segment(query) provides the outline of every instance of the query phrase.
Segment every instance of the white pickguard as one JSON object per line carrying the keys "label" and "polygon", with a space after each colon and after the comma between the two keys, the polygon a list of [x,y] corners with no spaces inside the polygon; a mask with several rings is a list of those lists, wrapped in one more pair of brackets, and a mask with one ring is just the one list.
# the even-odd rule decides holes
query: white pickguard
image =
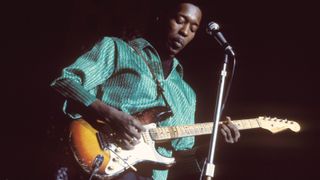
{"label": "white pickguard", "polygon": [[110,150],[110,160],[105,170],[106,176],[111,177],[116,176],[122,172],[130,168],[129,164],[132,166],[140,162],[151,162],[165,166],[169,166],[176,162],[175,161],[174,158],[168,158],[163,156],[159,154],[155,148],[155,142],[151,138],[149,134],[149,129],[156,128],[156,124],[152,123],[145,126],[146,130],[147,131],[142,134],[142,138],[140,139],[140,143],[134,146],[134,149],[130,150],[124,150],[119,148],[113,144],[109,144],[108,150]]}

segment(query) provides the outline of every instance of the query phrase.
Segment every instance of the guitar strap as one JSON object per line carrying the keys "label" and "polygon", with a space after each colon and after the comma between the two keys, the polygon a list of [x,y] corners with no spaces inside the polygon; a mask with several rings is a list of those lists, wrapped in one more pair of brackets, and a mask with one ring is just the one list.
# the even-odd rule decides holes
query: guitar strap
{"label": "guitar strap", "polygon": [[156,82],[157,88],[158,93],[161,95],[164,100],[166,106],[170,111],[171,115],[169,116],[173,116],[172,110],[164,94],[164,90],[163,87],[162,87],[160,82],[156,76],[153,69],[146,59],[142,54],[140,50],[135,46],[133,44],[129,43],[129,44],[143,60],[145,62],[151,73],[154,81]]}

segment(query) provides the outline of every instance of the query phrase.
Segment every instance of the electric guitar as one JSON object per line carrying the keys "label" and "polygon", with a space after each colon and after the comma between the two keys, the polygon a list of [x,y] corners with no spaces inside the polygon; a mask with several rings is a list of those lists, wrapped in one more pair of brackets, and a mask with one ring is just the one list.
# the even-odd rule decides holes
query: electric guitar
{"label": "electric guitar", "polygon": [[[99,179],[112,179],[128,169],[137,170],[134,166],[140,162],[156,164],[157,166],[166,168],[171,166],[175,163],[175,159],[162,156],[156,150],[155,143],[161,142],[183,137],[203,135],[212,133],[213,123],[201,123],[190,125],[163,127],[158,127],[152,121],[161,110],[155,110],[154,108],[134,115],[138,119],[145,124],[146,131],[141,133],[142,136],[139,143],[131,150],[121,149],[116,142],[112,130],[97,130],[100,128],[95,128],[84,119],[75,120],[71,123],[70,130],[70,145],[76,160],[85,171],[93,176],[93,175]],[[258,118],[235,120],[231,121],[241,130],[259,128],[267,129],[273,133],[275,133],[288,129],[296,132],[300,131],[300,125],[295,122],[276,118],[264,117],[258,117]],[[96,120],[96,122],[102,126],[106,125],[102,121]]]}

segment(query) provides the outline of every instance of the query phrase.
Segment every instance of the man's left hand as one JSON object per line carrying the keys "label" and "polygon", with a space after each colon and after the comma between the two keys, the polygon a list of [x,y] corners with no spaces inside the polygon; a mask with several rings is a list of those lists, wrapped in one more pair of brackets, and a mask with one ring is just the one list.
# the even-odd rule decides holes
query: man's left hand
{"label": "man's left hand", "polygon": [[233,143],[237,142],[240,137],[240,133],[237,127],[231,122],[231,118],[230,117],[226,117],[227,120],[226,123],[221,124],[220,129],[221,132],[224,137],[224,138],[227,143]]}

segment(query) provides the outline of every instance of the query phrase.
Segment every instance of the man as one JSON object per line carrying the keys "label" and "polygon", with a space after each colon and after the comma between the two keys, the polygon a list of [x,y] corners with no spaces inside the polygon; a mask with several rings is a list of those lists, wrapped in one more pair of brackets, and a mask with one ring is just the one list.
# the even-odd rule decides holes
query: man
{"label": "man", "polygon": [[[179,62],[175,57],[183,48],[193,40],[200,25],[202,13],[199,7],[192,3],[179,3],[168,11],[167,15],[159,18],[159,24],[163,26],[161,30],[161,35],[148,37],[148,41],[141,38],[135,39],[127,43],[118,38],[106,37],[100,42],[95,45],[90,51],[78,58],[76,62],[63,70],[62,76],[54,81],[51,86],[67,98],[64,108],[65,112],[74,119],[80,118],[82,113],[71,104],[79,104],[83,105],[84,109],[98,115],[100,119],[104,120],[116,130],[119,144],[127,149],[131,149],[138,143],[141,137],[141,133],[144,129],[142,123],[130,115],[144,110],[149,108],[163,106],[171,110],[172,116],[158,123],[161,126],[169,126],[190,124],[194,124],[194,118],[196,102],[196,97],[194,92],[182,78],[182,67]],[[173,151],[190,149],[194,144],[194,137],[188,137],[177,139],[172,141],[170,147],[158,147],[158,152],[163,155],[167,156],[171,156]],[[237,141],[240,135],[237,129],[230,123],[222,126],[221,130],[227,142],[232,142]],[[152,174],[152,179],[166,179],[168,171],[162,170],[154,170]],[[119,179],[144,179],[139,175],[131,173],[126,173]]]}

